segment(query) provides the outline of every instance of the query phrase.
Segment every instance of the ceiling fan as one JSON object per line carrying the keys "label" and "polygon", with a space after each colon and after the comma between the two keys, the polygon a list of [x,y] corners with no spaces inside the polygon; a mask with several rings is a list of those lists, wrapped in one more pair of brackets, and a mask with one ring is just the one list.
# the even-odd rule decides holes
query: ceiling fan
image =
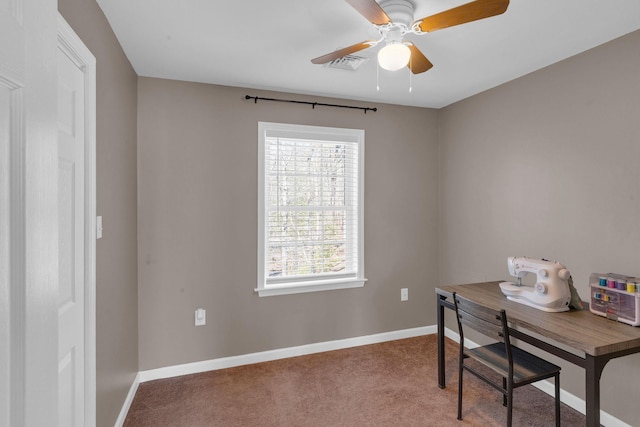
{"label": "ceiling fan", "polygon": [[386,42],[384,47],[378,53],[378,62],[381,67],[388,70],[395,71],[407,66],[413,74],[418,74],[429,70],[433,65],[411,41],[405,41],[404,36],[409,33],[418,35],[502,14],[506,11],[510,0],[476,0],[448,10],[414,21],[415,0],[381,0],[379,4],[374,0],[345,0],[376,27],[380,35],[380,39],[364,41],[321,56],[310,61],[315,64],[324,64],[362,50],[376,46],[382,42]]}

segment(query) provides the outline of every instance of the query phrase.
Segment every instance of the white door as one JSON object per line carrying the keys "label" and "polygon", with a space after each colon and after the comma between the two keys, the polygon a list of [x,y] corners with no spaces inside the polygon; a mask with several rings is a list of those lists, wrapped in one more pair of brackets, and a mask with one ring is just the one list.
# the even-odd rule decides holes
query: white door
{"label": "white door", "polygon": [[56,297],[58,275],[57,266],[58,256],[56,106],[56,3],[49,0],[0,0],[0,426],[24,426],[57,425],[57,333],[58,327]]}
{"label": "white door", "polygon": [[58,16],[57,88],[58,166],[58,299],[58,425],[62,427],[89,427],[95,425],[95,210],[95,59],[63,18]]}
{"label": "white door", "polygon": [[[10,80],[8,81],[0,69],[0,193],[1,197],[0,202],[0,344],[0,384],[0,426],[10,426],[10,409],[11,383],[10,379],[11,365],[11,313],[11,294],[10,285],[11,281],[9,263],[10,249],[10,201],[10,144],[13,125],[11,118],[12,109],[16,108],[12,104],[12,94],[16,89]],[[0,28],[3,25],[0,17]]]}
{"label": "white door", "polygon": [[58,337],[59,376],[58,380],[59,426],[84,426],[84,277],[84,115],[84,74],[66,54],[59,48],[58,53],[58,146],[59,162],[58,167],[59,203],[58,207],[59,229],[59,276],[58,299],[59,331]]}
{"label": "white door", "polygon": [[[12,374],[12,356],[23,352],[21,347],[13,349],[15,340],[12,325],[18,311],[12,307],[12,286],[11,251],[14,247],[10,232],[11,228],[12,202],[15,198],[12,186],[12,154],[15,146],[22,144],[21,131],[22,123],[15,118],[22,116],[22,108],[20,99],[23,95],[24,75],[24,58],[20,51],[24,46],[24,32],[16,10],[0,1],[0,53],[0,426],[10,426],[17,416],[11,412],[13,382]],[[24,373],[17,371],[19,375]],[[12,44],[7,42],[13,40]]]}

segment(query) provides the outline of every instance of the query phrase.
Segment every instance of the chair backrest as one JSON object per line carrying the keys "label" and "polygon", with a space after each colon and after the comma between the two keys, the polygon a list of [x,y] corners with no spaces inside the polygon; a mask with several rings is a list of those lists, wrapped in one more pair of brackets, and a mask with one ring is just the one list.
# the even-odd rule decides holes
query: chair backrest
{"label": "chair backrest", "polygon": [[510,354],[510,345],[506,314],[504,310],[498,311],[476,303],[460,296],[454,293],[453,296],[461,343],[462,345],[464,340],[463,325],[471,328],[497,341],[503,342],[507,345],[507,350]]}

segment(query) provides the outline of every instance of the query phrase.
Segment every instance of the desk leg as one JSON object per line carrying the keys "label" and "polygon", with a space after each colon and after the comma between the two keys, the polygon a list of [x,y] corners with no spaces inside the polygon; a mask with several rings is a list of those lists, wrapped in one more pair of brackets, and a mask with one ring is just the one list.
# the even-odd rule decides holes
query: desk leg
{"label": "desk leg", "polygon": [[438,384],[439,388],[444,389],[446,385],[445,384],[445,353],[444,330],[444,312],[443,297],[438,294],[437,303],[437,327],[438,339],[437,343],[438,347]]}
{"label": "desk leg", "polygon": [[600,386],[599,384],[602,372],[608,360],[607,358],[597,357],[586,355],[586,362],[585,367],[586,375],[585,379],[586,395],[586,427],[600,427]]}

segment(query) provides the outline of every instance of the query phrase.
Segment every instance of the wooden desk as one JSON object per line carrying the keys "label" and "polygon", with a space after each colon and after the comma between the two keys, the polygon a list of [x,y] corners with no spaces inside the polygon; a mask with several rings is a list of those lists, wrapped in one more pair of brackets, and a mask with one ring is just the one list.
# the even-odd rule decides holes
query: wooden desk
{"label": "wooden desk", "polygon": [[[612,359],[640,352],[640,327],[634,327],[607,319],[593,314],[588,310],[571,311],[558,313],[549,313],[507,299],[502,293],[499,287],[500,281],[437,287],[438,367],[438,383],[440,388],[445,388],[444,321],[444,308],[454,309],[452,295],[455,292],[466,298],[494,309],[505,309],[510,322],[510,330],[512,336],[566,360],[585,369],[586,426],[600,426],[600,377],[607,362]],[[564,346],[572,351],[563,350],[560,345]]]}

